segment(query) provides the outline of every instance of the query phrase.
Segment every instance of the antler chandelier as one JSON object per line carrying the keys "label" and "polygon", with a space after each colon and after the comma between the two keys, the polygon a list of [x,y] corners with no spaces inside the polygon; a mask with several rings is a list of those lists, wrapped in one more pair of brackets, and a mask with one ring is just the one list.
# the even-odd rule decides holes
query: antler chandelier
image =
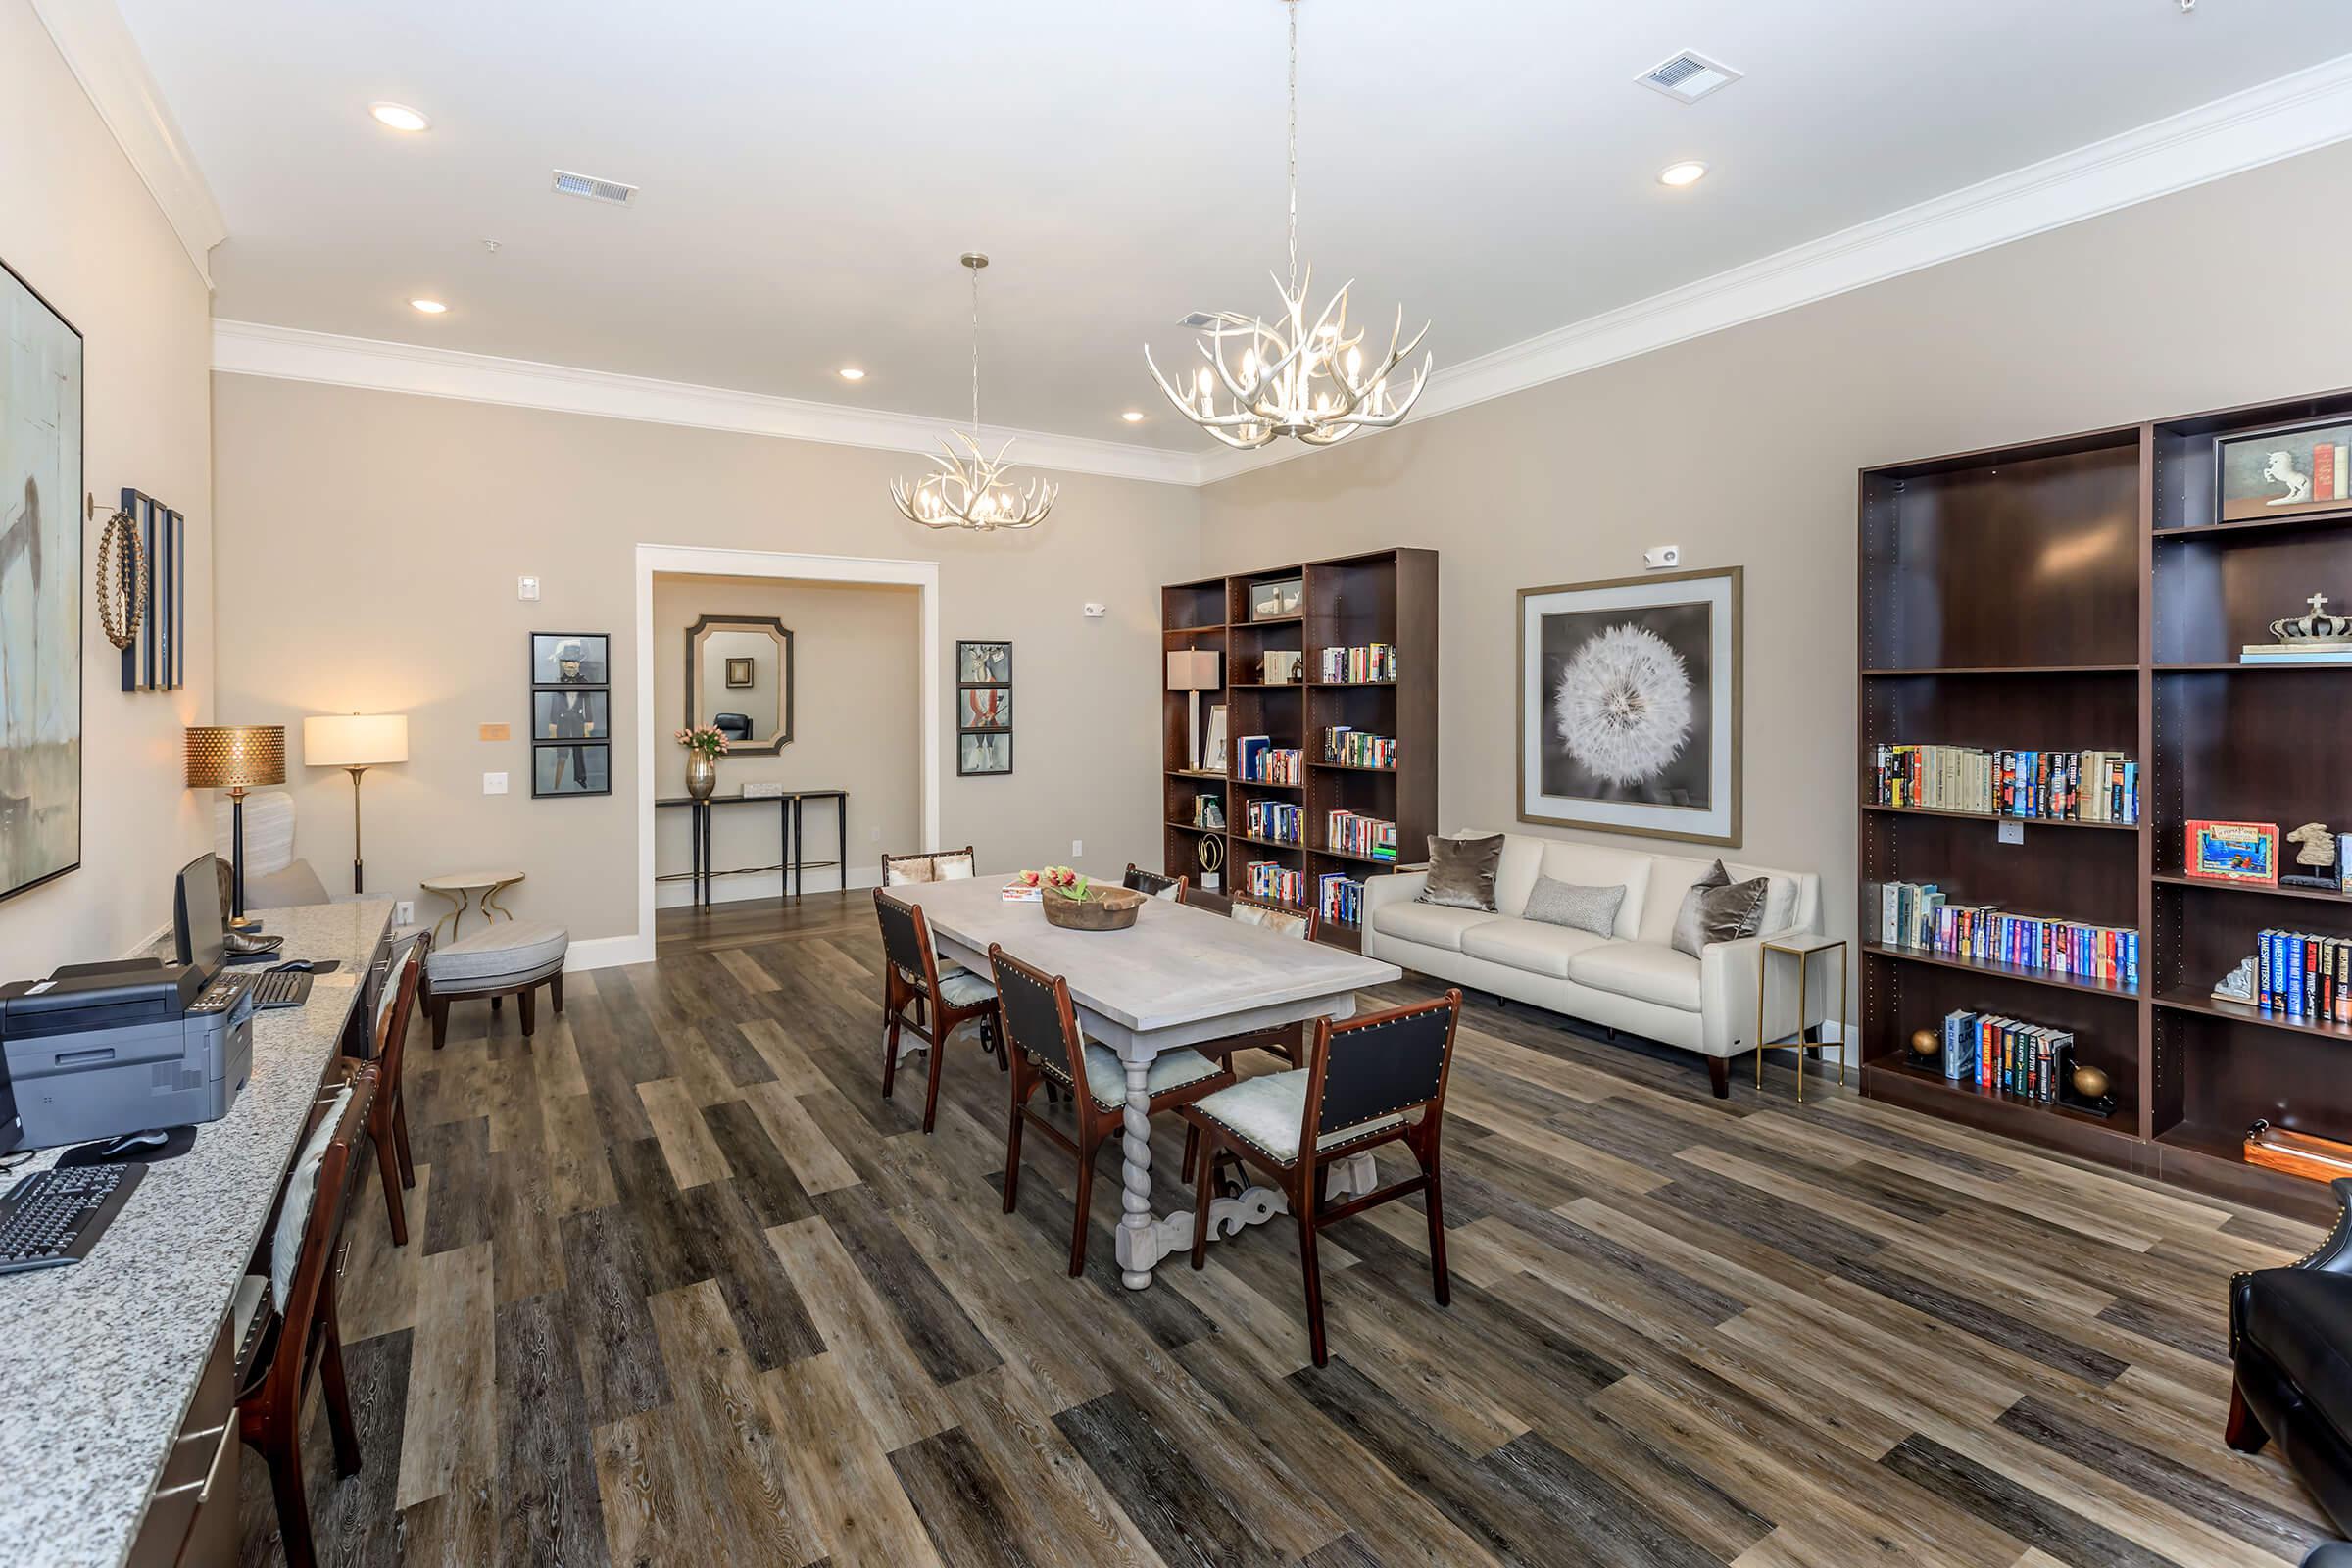
{"label": "antler chandelier", "polygon": [[1006,457],[1012,442],[1008,439],[992,460],[986,457],[980,444],[979,271],[990,264],[986,254],[971,251],[959,259],[972,277],[972,427],[969,436],[958,430],[949,432],[953,442],[960,442],[964,450],[960,455],[954,444],[943,442],[945,455],[931,458],[938,470],[911,482],[903,478],[891,482],[892,499],[906,519],[936,530],[958,528],[970,531],[1025,529],[1044,521],[1058,496],[1058,485],[1035,477],[1016,490]]}
{"label": "antler chandelier", "polygon": [[[1184,416],[1229,448],[1254,449],[1285,435],[1313,446],[1332,445],[1360,429],[1393,427],[1406,416],[1426,383],[1435,356],[1426,357],[1401,394],[1390,390],[1389,375],[1419,347],[1429,324],[1399,350],[1403,311],[1399,305],[1388,351],[1376,366],[1368,366],[1361,347],[1364,334],[1348,330],[1347,306],[1352,279],[1325,307],[1309,328],[1304,308],[1313,272],[1300,279],[1298,235],[1298,0],[1283,0],[1289,10],[1289,285],[1274,277],[1285,307],[1278,323],[1230,312],[1193,313],[1179,322],[1204,333],[1198,347],[1205,363],[1181,390],[1162,375],[1146,346],[1147,361],[1160,389]],[[1228,344],[1239,346],[1239,359],[1228,363]],[[1220,408],[1219,387],[1229,401]]]}

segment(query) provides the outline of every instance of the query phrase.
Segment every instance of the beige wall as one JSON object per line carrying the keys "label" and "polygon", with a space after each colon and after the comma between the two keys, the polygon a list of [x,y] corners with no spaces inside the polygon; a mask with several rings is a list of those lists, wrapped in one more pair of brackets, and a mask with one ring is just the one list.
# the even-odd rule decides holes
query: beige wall
{"label": "beige wall", "polygon": [[[662,798],[683,795],[686,755],[671,739],[683,722],[687,629],[702,615],[776,617],[793,633],[793,740],[778,754],[741,753],[719,760],[717,793],[730,794],[747,782],[779,781],[798,788],[840,788],[850,792],[847,826],[852,886],[877,879],[879,853],[914,847],[920,835],[919,592],[909,587],[659,573],[654,583],[656,789]],[[714,809],[713,867],[770,865],[777,860],[779,808],[741,806]],[[657,813],[659,872],[684,872],[689,864],[689,824],[682,809]],[[808,858],[832,859],[837,845],[833,805],[825,803],[804,807]],[[731,901],[778,892],[777,877],[746,875],[715,880],[713,898]],[[682,882],[662,888],[663,904],[686,902],[689,889]],[[805,873],[806,887],[834,886],[830,872]]]}
{"label": "beige wall", "polygon": [[1410,424],[1396,433],[1236,477],[1203,492],[1202,565],[1211,572],[1390,544],[1442,550],[1442,816],[1446,827],[1510,825],[1515,817],[1515,598],[1519,587],[1639,574],[1644,546],[1679,543],[1686,567],[1745,564],[1745,859],[1822,871],[1833,929],[1852,929],[1855,870],[1855,471],[1859,466],[2343,385],[2352,379],[2352,315],[2345,310],[2342,255],[2352,243],[2352,211],[2314,196],[2352,188],[2352,147],[2337,147],[1523,393]]}
{"label": "beige wall", "polygon": [[0,0],[0,257],[83,334],[86,488],[108,499],[129,484],[181,509],[188,522],[188,685],[177,693],[124,694],[120,689],[118,654],[101,634],[86,583],[108,505],[86,528],[81,561],[63,564],[83,585],[83,837],[82,869],[0,904],[1,980],[42,973],[58,963],[115,956],[169,919],[171,872],[208,843],[209,805],[182,787],[181,729],[211,715],[213,656],[211,485],[208,428],[209,303],[207,289],[177,238],[87,99],[25,0]]}
{"label": "beige wall", "polygon": [[[525,645],[530,630],[606,631],[612,637],[615,731],[636,737],[634,545],[644,543],[938,561],[940,709],[942,840],[976,844],[988,871],[1067,858],[1072,837],[1086,840],[1086,864],[1105,869],[1157,853],[1157,585],[1195,571],[1197,495],[1181,487],[1069,474],[1054,518],[1032,533],[971,537],[924,532],[896,515],[886,482],[922,465],[915,456],[227,374],[214,377],[222,646],[218,660],[221,710],[247,721],[351,710],[410,713],[412,761],[367,778],[368,888],[413,897],[419,876],[504,861],[530,872],[509,906],[566,922],[576,940],[627,936],[637,929],[636,749],[616,747],[611,798],[533,801],[528,792]],[[1017,773],[1007,778],[956,779],[949,700],[956,638],[1010,638],[1016,647]],[[347,886],[349,783],[341,771],[295,768],[300,849],[338,892]],[[510,722],[514,739],[489,744],[474,738],[482,721]],[[480,774],[507,771],[512,793],[484,798]],[[543,580],[540,603],[516,602],[519,574]],[[1087,600],[1109,606],[1102,620],[1082,618]]]}

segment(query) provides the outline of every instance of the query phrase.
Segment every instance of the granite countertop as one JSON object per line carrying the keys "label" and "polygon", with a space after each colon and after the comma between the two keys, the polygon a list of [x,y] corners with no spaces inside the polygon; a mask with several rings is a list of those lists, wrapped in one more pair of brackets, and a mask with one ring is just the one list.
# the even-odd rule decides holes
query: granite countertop
{"label": "granite countertop", "polygon": [[[87,1258],[76,1265],[0,1278],[0,1529],[12,1555],[64,1568],[113,1568],[124,1560],[303,1130],[318,1086],[393,911],[389,900],[262,910],[268,931],[284,936],[283,956],[341,962],[336,972],[317,976],[308,1004],[257,1013],[250,1080],[226,1117],[200,1126],[189,1153],[152,1168]],[[41,1152],[24,1170],[48,1167],[63,1150]]]}

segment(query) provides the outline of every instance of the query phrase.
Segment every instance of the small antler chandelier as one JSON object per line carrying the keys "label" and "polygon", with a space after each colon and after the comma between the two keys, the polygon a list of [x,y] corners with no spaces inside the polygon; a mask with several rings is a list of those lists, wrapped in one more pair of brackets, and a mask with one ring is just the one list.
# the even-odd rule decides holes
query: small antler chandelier
{"label": "small antler chandelier", "polygon": [[965,448],[960,455],[951,443],[943,443],[945,455],[932,458],[939,469],[911,482],[903,478],[891,481],[891,497],[906,518],[932,529],[958,528],[971,531],[1031,528],[1044,520],[1057,498],[1059,486],[1037,477],[1016,490],[1008,477],[1014,466],[1005,461],[1012,442],[1008,439],[992,460],[984,456],[980,441],[979,272],[990,264],[986,254],[971,251],[959,259],[970,273],[972,293],[972,432],[950,431],[951,439]]}
{"label": "small antler chandelier", "polygon": [[[1198,346],[1205,363],[1181,390],[1162,375],[1146,346],[1147,361],[1160,389],[1185,416],[1228,447],[1253,450],[1286,435],[1312,446],[1330,446],[1360,429],[1393,427],[1406,416],[1426,384],[1435,356],[1426,357],[1401,394],[1391,391],[1389,375],[1420,346],[1429,324],[1399,350],[1403,310],[1399,306],[1387,352],[1377,365],[1367,365],[1361,346],[1364,334],[1348,330],[1347,308],[1351,279],[1308,325],[1304,308],[1313,272],[1300,277],[1298,236],[1298,0],[1283,0],[1289,10],[1289,285],[1274,277],[1285,307],[1279,323],[1228,312],[1193,313],[1179,323],[1204,333]],[[1227,344],[1240,347],[1239,361],[1228,362]],[[1219,406],[1219,386],[1230,402]]]}

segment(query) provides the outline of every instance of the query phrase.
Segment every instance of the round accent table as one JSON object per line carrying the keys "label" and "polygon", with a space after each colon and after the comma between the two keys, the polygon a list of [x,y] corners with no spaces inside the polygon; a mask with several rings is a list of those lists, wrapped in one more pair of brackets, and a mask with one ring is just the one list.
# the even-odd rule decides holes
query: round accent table
{"label": "round accent table", "polygon": [[[440,943],[442,924],[449,924],[452,939],[463,934],[462,917],[468,912],[481,912],[487,926],[500,916],[511,921],[514,916],[497,902],[502,891],[525,879],[526,872],[514,869],[496,869],[449,873],[421,879],[421,888],[451,902],[456,906],[433,925],[436,946]],[[471,902],[478,893],[478,904]]]}

